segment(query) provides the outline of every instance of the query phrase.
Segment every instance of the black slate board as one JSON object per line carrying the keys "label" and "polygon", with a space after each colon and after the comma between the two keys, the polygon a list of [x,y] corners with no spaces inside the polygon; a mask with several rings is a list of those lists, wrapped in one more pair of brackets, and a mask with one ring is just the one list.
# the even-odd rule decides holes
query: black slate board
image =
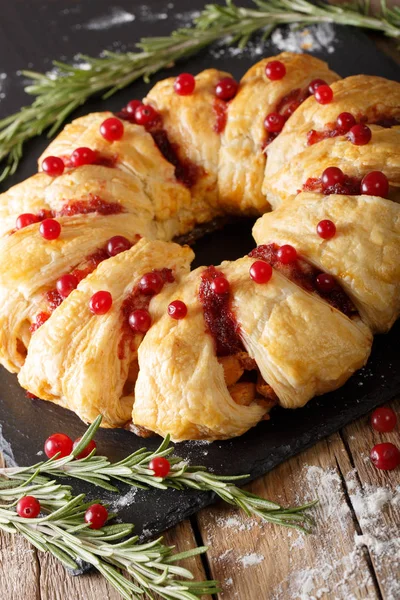
{"label": "black slate board", "polygon": [[[141,5],[131,0],[119,0],[118,9],[112,8],[108,0],[82,0],[76,4],[66,0],[31,1],[19,0],[9,3],[3,0],[0,24],[0,55],[2,62],[0,69],[7,72],[7,78],[0,79],[5,95],[0,102],[0,115],[5,116],[27,102],[17,70],[28,67],[42,71],[50,68],[50,58],[56,58],[71,61],[78,50],[95,56],[104,48],[126,50],[141,36],[167,34],[180,23],[176,18],[176,13],[187,13],[203,7],[202,0],[176,0],[172,3],[156,0],[146,3],[152,10],[146,15]],[[367,366],[338,391],[313,400],[303,409],[296,411],[275,410],[271,421],[260,425],[239,439],[211,444],[185,443],[177,445],[177,453],[197,464],[204,464],[217,473],[235,474],[249,473],[252,479],[261,475],[289,457],[311,445],[400,392],[400,352],[397,341],[400,329],[398,323],[389,335],[376,337],[371,358]],[[74,414],[46,402],[28,400],[18,385],[16,377],[1,369],[0,377],[0,447],[11,462],[26,466],[38,460],[46,437],[56,431],[64,431],[74,438],[83,433],[85,427]],[[134,501],[128,496],[118,510],[120,518],[137,523],[137,531],[145,537],[159,533],[213,500],[212,495],[187,492],[140,491],[135,492]],[[399,68],[378,51],[363,34],[353,29],[336,27],[332,53],[324,47],[314,54],[329,61],[330,65],[343,76],[360,73],[375,74],[399,80]],[[206,237],[195,244],[196,264],[217,264],[224,259],[234,259],[250,250],[254,245],[251,236],[251,222],[244,219]],[[259,58],[277,53],[277,48],[269,41],[259,56],[246,53],[239,57],[223,54],[217,59],[206,51],[186,63],[184,69],[195,73],[211,65],[231,72],[238,78]],[[144,444],[143,440],[123,430],[100,431],[97,436],[99,451],[114,459],[120,459]],[[131,98],[144,96],[149,86],[138,83],[107,101],[91,100],[74,116],[95,110],[118,109]],[[27,145],[27,156],[17,174],[7,185],[14,184],[35,172],[37,157],[48,142],[43,138]],[[137,15],[135,19],[107,29],[87,29],[84,25],[96,18],[111,14],[112,9]],[[84,491],[110,502],[119,501],[119,496],[95,490],[81,483],[73,483],[76,492]],[[144,441],[148,447],[155,448],[161,440],[155,438]],[[177,74],[180,67],[171,70],[168,74]],[[127,487],[121,489],[122,494],[129,492]]]}

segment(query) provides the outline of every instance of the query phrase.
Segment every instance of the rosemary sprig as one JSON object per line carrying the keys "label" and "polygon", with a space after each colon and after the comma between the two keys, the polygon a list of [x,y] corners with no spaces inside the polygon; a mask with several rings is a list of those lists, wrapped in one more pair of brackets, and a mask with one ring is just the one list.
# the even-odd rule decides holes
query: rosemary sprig
{"label": "rosemary sprig", "polygon": [[[195,600],[206,594],[212,594],[218,592],[218,584],[214,581],[194,582],[191,572],[175,563],[185,558],[204,553],[208,548],[201,547],[179,554],[173,554],[173,547],[164,546],[162,538],[143,544],[138,543],[138,536],[131,535],[134,526],[130,524],[120,524],[108,525],[99,530],[92,530],[84,521],[85,510],[94,502],[86,503],[84,494],[74,497],[71,493],[71,488],[33,473],[25,482],[0,478],[0,528],[12,534],[17,533],[21,534],[40,551],[48,551],[66,566],[75,569],[79,567],[79,562],[84,561],[95,567],[126,600],[147,598],[154,599],[154,593],[168,600]],[[40,502],[42,516],[32,519],[19,517],[14,509],[20,498],[33,494]]]}
{"label": "rosemary sprig", "polygon": [[33,81],[24,90],[35,97],[34,102],[0,121],[0,162],[5,160],[6,164],[0,175],[0,182],[15,172],[23,155],[23,146],[26,141],[41,134],[46,130],[48,138],[57,131],[71,113],[93,95],[107,91],[102,97],[106,98],[140,78],[146,81],[158,71],[194,54],[211,44],[218,41],[228,44],[236,43],[243,48],[255,32],[262,30],[264,39],[268,37],[277,25],[288,24],[308,25],[316,23],[332,23],[355,26],[379,31],[393,38],[400,39],[400,7],[388,8],[385,0],[381,0],[381,15],[374,17],[369,15],[369,0],[362,0],[350,5],[333,6],[322,2],[315,3],[308,0],[254,0],[254,9],[236,6],[232,0],[226,0],[226,5],[208,4],[190,27],[177,29],[170,36],[146,38],[136,45],[137,51],[118,54],[106,51],[100,59],[82,55],[85,67],[54,61],[55,71],[44,74],[31,71],[22,72]]}
{"label": "rosemary sprig", "polygon": [[[0,469],[0,474],[12,480],[29,481],[30,477],[44,474],[59,477],[67,476],[86,481],[110,491],[119,491],[110,481],[115,480],[133,486],[147,489],[151,487],[162,489],[173,488],[181,490],[188,488],[206,492],[212,492],[228,503],[244,510],[247,515],[255,515],[266,521],[280,525],[297,529],[304,532],[309,532],[312,526],[312,520],[307,514],[307,510],[315,505],[315,501],[298,507],[283,508],[278,504],[262,498],[236,486],[233,482],[246,479],[248,475],[236,476],[227,476],[215,475],[202,466],[191,466],[180,458],[172,455],[175,449],[171,446],[169,437],[165,438],[158,449],[152,452],[142,448],[119,462],[111,463],[105,456],[97,456],[94,450],[88,457],[77,460],[76,458],[93,438],[101,423],[100,415],[86,432],[72,454],[63,458],[53,458],[28,467],[16,467]],[[172,469],[166,478],[156,477],[148,464],[157,457],[168,457]]]}

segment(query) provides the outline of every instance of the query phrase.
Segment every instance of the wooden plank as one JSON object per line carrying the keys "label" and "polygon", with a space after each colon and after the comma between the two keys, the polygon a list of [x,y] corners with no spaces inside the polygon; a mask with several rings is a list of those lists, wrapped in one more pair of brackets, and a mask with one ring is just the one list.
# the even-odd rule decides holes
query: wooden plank
{"label": "wooden plank", "polygon": [[[40,600],[39,575],[39,567],[37,557],[36,549],[27,542],[22,536],[10,534],[0,530],[0,598],[3,600],[20,600],[20,597],[35,600]],[[0,452],[0,467],[4,467],[4,459]]]}
{"label": "wooden plank", "polygon": [[[374,431],[369,423],[369,416],[346,427],[343,432],[343,437],[349,449],[352,459],[352,470],[345,475],[350,498],[359,523],[361,536],[357,538],[358,543],[363,544],[371,558],[382,596],[388,600],[397,600],[400,596],[400,468],[390,471],[381,471],[375,468],[369,459],[370,450],[376,443],[389,442],[399,445],[399,423],[392,433],[379,433]],[[392,403],[393,408],[398,416],[400,415],[400,399]]]}
{"label": "wooden plank", "polygon": [[374,583],[373,572],[364,553],[354,545],[354,537],[357,533],[357,526],[346,498],[346,490],[337,465],[337,457],[342,455],[342,462],[347,456],[348,468],[352,468],[340,435],[336,434],[309,450],[279,466],[270,473],[250,486],[251,491],[279,502],[284,505],[298,503],[319,496],[320,503],[314,512],[316,523],[313,535],[305,536],[294,531],[276,527],[249,518],[229,507],[221,505],[202,510],[198,515],[198,525],[204,541],[210,547],[208,555],[212,575],[223,583],[223,591],[220,595],[221,600],[247,599],[261,597],[276,600],[323,598],[329,599],[350,597],[362,600],[375,600],[381,597]]}

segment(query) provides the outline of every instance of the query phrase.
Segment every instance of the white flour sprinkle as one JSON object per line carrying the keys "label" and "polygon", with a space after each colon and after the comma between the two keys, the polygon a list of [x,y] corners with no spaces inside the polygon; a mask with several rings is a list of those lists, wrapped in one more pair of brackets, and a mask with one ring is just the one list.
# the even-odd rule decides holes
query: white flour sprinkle
{"label": "white flour sprinkle", "polygon": [[282,51],[301,52],[326,50],[329,53],[333,53],[335,49],[335,45],[336,41],[334,27],[330,24],[321,24],[313,25],[305,29],[298,30],[295,25],[290,26],[286,29],[280,28],[275,29],[271,37],[271,40],[278,50]]}
{"label": "white flour sprinkle", "polygon": [[110,14],[95,18],[89,21],[85,24],[75,27],[78,28],[82,28],[90,30],[104,30],[116,26],[131,22],[135,20],[135,15],[117,7],[113,7]]}
{"label": "white flour sprinkle", "polygon": [[246,568],[260,564],[260,563],[266,559],[263,555],[252,553],[239,558],[237,562],[241,564],[244,568]]}
{"label": "white flour sprinkle", "polygon": [[135,496],[138,490],[136,489],[130,489],[125,495],[121,496],[117,499],[114,501],[110,503],[110,510],[115,511],[122,508],[129,506],[133,504],[135,500]]}
{"label": "white flour sprinkle", "polygon": [[157,13],[154,13],[148,5],[141,5],[138,10],[139,10],[139,19],[144,22],[156,22],[161,20],[165,20],[168,18],[168,14],[166,11]]}
{"label": "white flour sprinkle", "polygon": [[224,528],[228,528],[243,531],[247,530],[248,531],[252,529],[256,526],[260,524],[254,519],[251,520],[245,517],[245,521],[242,520],[235,516],[233,517],[219,517],[215,520],[218,527]]}

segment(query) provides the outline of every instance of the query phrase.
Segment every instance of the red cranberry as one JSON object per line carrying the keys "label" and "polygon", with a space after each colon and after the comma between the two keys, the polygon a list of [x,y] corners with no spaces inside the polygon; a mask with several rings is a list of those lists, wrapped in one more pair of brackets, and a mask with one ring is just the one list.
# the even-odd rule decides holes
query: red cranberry
{"label": "red cranberry", "polygon": [[131,242],[123,236],[115,236],[110,238],[107,244],[107,252],[110,257],[112,257],[131,248],[132,246]]}
{"label": "red cranberry", "polygon": [[168,305],[168,315],[174,319],[179,320],[185,318],[187,314],[187,308],[186,304],[182,301],[178,300],[175,300]]}
{"label": "red cranberry", "polygon": [[58,458],[62,458],[68,456],[72,451],[73,443],[70,437],[65,434],[61,433],[56,433],[52,435],[45,441],[44,448],[45,453],[48,458],[52,458],[58,453],[60,453]]}
{"label": "red cranberry", "polygon": [[96,315],[103,315],[107,313],[111,309],[112,303],[112,296],[110,292],[106,291],[97,291],[91,298],[89,303],[89,307],[92,313]]}
{"label": "red cranberry", "polygon": [[319,236],[323,239],[327,240],[332,238],[335,236],[336,232],[336,227],[334,223],[330,220],[326,219],[321,221],[317,224],[317,232]]}
{"label": "red cranberry", "polygon": [[106,524],[108,517],[108,511],[103,505],[99,504],[92,504],[86,511],[84,517],[85,522],[89,524],[90,528],[95,530],[100,529]]}
{"label": "red cranberry", "polygon": [[104,139],[110,142],[118,141],[123,137],[124,131],[124,126],[122,122],[118,118],[114,117],[110,117],[103,122],[100,127],[100,132]]}
{"label": "red cranberry", "polygon": [[32,496],[25,496],[18,501],[16,509],[18,515],[23,518],[35,518],[39,516],[40,510],[40,504],[38,500]]}
{"label": "red cranberry", "polygon": [[55,240],[60,236],[61,232],[61,226],[59,222],[53,219],[45,219],[40,223],[39,231],[43,238],[47,240]]}
{"label": "red cranberry", "polygon": [[333,92],[330,86],[326,85],[320,85],[315,91],[314,96],[316,100],[319,104],[324,105],[331,103],[333,99]]}
{"label": "red cranberry", "polygon": [[126,105],[125,109],[129,116],[134,117],[137,108],[142,105],[142,102],[138,100],[134,99],[136,100],[132,100]]}
{"label": "red cranberry", "polygon": [[54,177],[62,175],[64,171],[65,166],[63,161],[61,158],[53,156],[48,156],[43,160],[42,165],[42,170],[50,176]]}
{"label": "red cranberry", "polygon": [[211,288],[216,294],[221,295],[229,293],[230,289],[230,285],[228,280],[223,276],[218,276],[212,281],[211,286]]}
{"label": "red cranberry", "polygon": [[323,86],[327,86],[327,85],[326,81],[317,78],[310,82],[308,89],[310,95],[314,95],[315,92],[318,87]]}
{"label": "red cranberry", "polygon": [[372,449],[370,455],[371,460],[376,468],[383,470],[392,470],[399,466],[400,462],[400,452],[398,448],[392,443],[387,442],[375,445]]}
{"label": "red cranberry", "polygon": [[255,282],[259,284],[263,284],[268,282],[272,278],[273,270],[270,264],[266,262],[261,260],[256,260],[251,266],[249,271],[251,279]]}
{"label": "red cranberry", "polygon": [[156,272],[149,272],[142,276],[139,283],[139,287],[142,293],[146,295],[155,295],[159,293],[163,287],[164,283],[162,278],[160,274]]}
{"label": "red cranberry", "polygon": [[366,195],[377,196],[384,198],[388,198],[389,188],[389,183],[387,178],[383,172],[377,171],[373,171],[364,176],[361,182],[361,193]]}
{"label": "red cranberry", "polygon": [[[87,445],[75,458],[77,459],[81,459],[86,458],[95,448],[96,450],[96,442],[92,439]],[[80,442],[82,438],[80,437],[74,441],[73,446],[73,451],[77,447]]]}
{"label": "red cranberry", "polygon": [[163,478],[167,477],[170,472],[171,468],[170,462],[166,458],[162,457],[156,457],[149,462],[149,468],[154,471],[154,476]]}
{"label": "red cranberry", "polygon": [[265,70],[267,78],[272,81],[281,80],[285,76],[286,72],[286,68],[284,64],[280,61],[275,60],[267,63]]}
{"label": "red cranberry", "polygon": [[338,128],[347,133],[356,123],[356,119],[355,118],[351,113],[347,112],[344,112],[339,114],[336,120],[336,124]]}
{"label": "red cranberry", "polygon": [[195,77],[191,74],[187,73],[181,73],[175,80],[174,85],[174,89],[177,94],[183,96],[192,95],[195,89],[196,83]]}
{"label": "red cranberry", "polygon": [[85,147],[80,147],[75,149],[71,155],[71,162],[74,167],[79,167],[84,165],[93,164],[96,159],[96,152],[89,148]]}
{"label": "red cranberry", "polygon": [[215,94],[220,100],[228,101],[235,97],[237,93],[239,85],[232,77],[227,77],[220,80],[215,89]]}
{"label": "red cranberry", "polygon": [[397,418],[395,412],[391,408],[387,407],[380,407],[373,412],[371,416],[371,422],[372,426],[376,431],[381,432],[391,432],[395,427],[397,422]]}
{"label": "red cranberry", "polygon": [[332,275],[324,273],[320,273],[316,278],[316,284],[318,289],[323,292],[328,293],[330,292],[336,287],[336,283],[335,279]]}
{"label": "red cranberry", "polygon": [[273,133],[280,132],[285,124],[286,120],[284,116],[277,113],[271,113],[266,116],[264,122],[264,126],[267,131]]}
{"label": "red cranberry", "polygon": [[298,257],[296,249],[292,246],[288,244],[287,244],[280,247],[277,252],[277,257],[280,262],[284,264],[289,264],[297,260]]}
{"label": "red cranberry", "polygon": [[62,298],[67,298],[73,290],[75,290],[78,284],[78,279],[72,274],[66,274],[59,279],[56,284],[56,288],[58,292]]}
{"label": "red cranberry", "polygon": [[25,213],[20,215],[19,215],[17,219],[16,220],[16,229],[18,230],[26,227],[39,221],[39,219],[36,215],[29,213]]}
{"label": "red cranberry", "polygon": [[142,104],[136,109],[135,114],[135,119],[137,124],[144,126],[148,125],[157,120],[158,114],[156,110],[152,106],[148,105],[144,105]]}
{"label": "red cranberry", "polygon": [[348,133],[348,137],[349,141],[355,145],[364,145],[368,144],[371,139],[372,135],[371,129],[366,125],[361,123],[355,125],[350,129]]}
{"label": "red cranberry", "polygon": [[151,317],[148,311],[143,309],[138,309],[134,311],[129,315],[129,324],[132,330],[136,332],[142,333],[146,333],[150,329],[151,325]]}
{"label": "red cranberry", "polygon": [[345,176],[341,169],[337,167],[327,167],[323,172],[321,180],[324,190],[326,190],[338,184],[343,184]]}

